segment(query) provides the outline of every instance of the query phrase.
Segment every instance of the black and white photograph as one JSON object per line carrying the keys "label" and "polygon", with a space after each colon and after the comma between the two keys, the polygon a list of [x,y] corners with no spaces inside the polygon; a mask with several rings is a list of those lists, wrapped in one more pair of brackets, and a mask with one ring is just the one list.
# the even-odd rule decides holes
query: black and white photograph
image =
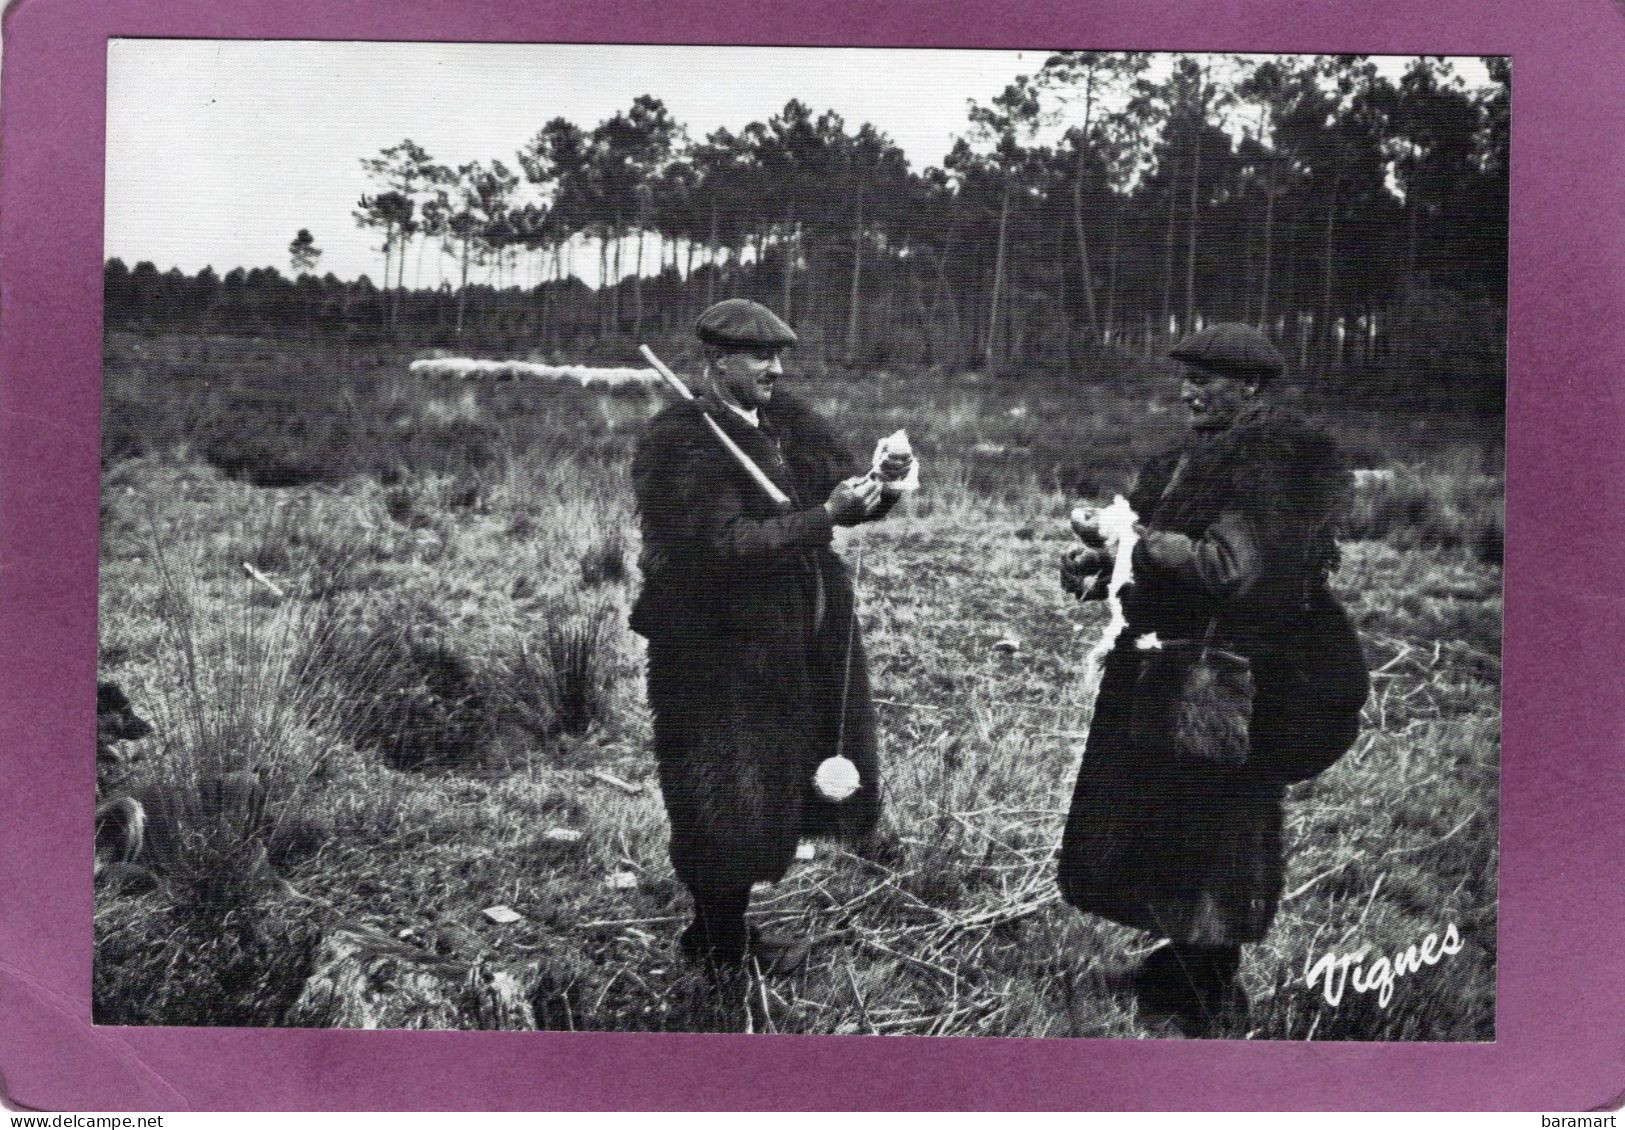
{"label": "black and white photograph", "polygon": [[98,1025],[1331,1041],[1493,1042],[1496,1030],[1511,61],[1507,57],[188,39],[108,41],[97,717],[93,1012]]}

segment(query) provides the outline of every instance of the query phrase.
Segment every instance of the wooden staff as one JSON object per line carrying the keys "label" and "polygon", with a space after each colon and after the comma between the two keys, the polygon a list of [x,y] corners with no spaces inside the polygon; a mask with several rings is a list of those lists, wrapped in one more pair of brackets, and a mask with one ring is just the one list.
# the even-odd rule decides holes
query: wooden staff
{"label": "wooden staff", "polygon": [[[792,501],[767,475],[755,462],[717,423],[707,412],[701,409],[701,415],[711,431],[737,463],[776,505],[788,508]],[[692,402],[696,399],[683,381],[657,357],[647,344],[639,345],[640,353],[682,399]]]}

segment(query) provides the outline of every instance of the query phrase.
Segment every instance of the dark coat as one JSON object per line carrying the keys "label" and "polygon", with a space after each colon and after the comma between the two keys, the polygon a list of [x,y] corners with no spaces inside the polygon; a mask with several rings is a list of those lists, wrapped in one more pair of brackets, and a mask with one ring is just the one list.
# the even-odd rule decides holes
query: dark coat
{"label": "dark coat", "polygon": [[[1149,529],[1134,555],[1134,586],[1123,595],[1127,626],[1106,665],[1063,839],[1059,867],[1061,893],[1075,907],[1191,945],[1232,945],[1261,940],[1274,918],[1283,886],[1283,793],[1285,785],[1317,774],[1346,752],[1354,741],[1369,682],[1358,637],[1327,581],[1337,562],[1336,525],[1346,506],[1352,477],[1331,438],[1296,415],[1255,405],[1224,432],[1192,437],[1144,466],[1128,499]],[[1130,739],[1130,724],[1139,664],[1133,641],[1152,631],[1162,640],[1201,639],[1217,614],[1215,642],[1250,659],[1256,687],[1247,764],[1237,767],[1175,763],[1165,743]]]}
{"label": "dark coat", "polygon": [[[755,428],[715,401],[673,404],[650,421],[633,461],[633,476],[642,527],[644,585],[631,616],[632,627],[649,640],[648,688],[659,772],[671,827],[671,853],[676,873],[690,887],[724,890],[783,877],[803,836],[863,837],[875,827],[879,810],[875,717],[849,573],[831,547],[832,526],[822,504],[837,483],[858,469],[825,420],[780,387]],[[703,406],[793,501],[781,512],[731,459],[699,417]],[[860,790],[839,805],[825,801],[812,790],[815,770],[839,746],[861,774]],[[841,714],[843,684],[847,686],[844,733]]]}

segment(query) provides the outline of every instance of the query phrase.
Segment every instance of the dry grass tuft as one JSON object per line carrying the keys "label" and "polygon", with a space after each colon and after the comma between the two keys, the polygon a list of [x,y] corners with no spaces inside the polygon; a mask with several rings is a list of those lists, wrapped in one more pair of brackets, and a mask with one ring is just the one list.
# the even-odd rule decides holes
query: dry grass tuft
{"label": "dry grass tuft", "polygon": [[619,530],[615,530],[593,545],[581,557],[581,577],[583,585],[588,587],[625,581],[628,575],[624,537]]}
{"label": "dry grass tuft", "polygon": [[466,655],[457,634],[435,608],[419,600],[400,603],[370,624],[336,618],[315,643],[306,665],[310,681],[331,686],[339,697],[342,734],[358,748],[376,752],[395,769],[467,768],[508,765],[521,758],[531,738],[545,736],[547,725],[511,694],[507,685]]}
{"label": "dry grass tuft", "polygon": [[601,608],[588,608],[548,620],[532,646],[523,650],[514,670],[521,685],[533,690],[537,699],[544,704],[555,732],[580,736],[609,713],[609,673],[606,669],[609,615]]}

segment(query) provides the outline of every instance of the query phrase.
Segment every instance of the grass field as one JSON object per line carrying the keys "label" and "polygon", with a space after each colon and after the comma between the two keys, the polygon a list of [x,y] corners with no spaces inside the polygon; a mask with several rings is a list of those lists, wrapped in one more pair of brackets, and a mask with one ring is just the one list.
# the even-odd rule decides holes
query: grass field
{"label": "grass field", "polygon": [[[906,426],[922,458],[925,488],[884,523],[840,536],[857,585],[881,719],[888,827],[898,850],[863,860],[825,843],[754,900],[756,920],[822,939],[801,977],[709,986],[675,952],[687,898],[670,871],[642,688],[641,643],[624,625],[638,577],[626,468],[638,426],[660,405],[660,393],[412,378],[404,354],[346,355],[266,340],[112,337],[105,366],[101,667],[158,727],[127,786],[170,803],[178,832],[153,847],[158,892],[97,889],[95,1008],[101,1023],[286,1024],[323,935],[340,922],[364,923],[430,955],[513,970],[543,1026],[582,1029],[1122,1037],[1166,1035],[1137,1017],[1125,980],[1150,938],[1073,912],[1056,898],[1053,857],[1089,719],[1080,663],[1105,614],[1062,596],[1054,576],[1069,505],[1123,488],[1132,467],[1182,426],[1167,391],[1128,377],[1070,382],[950,374],[825,373],[800,382],[815,404],[840,416],[859,446]],[[1324,412],[1361,465],[1394,473],[1364,476],[1337,586],[1357,618],[1376,679],[1361,741],[1339,765],[1290,796],[1288,893],[1270,940],[1246,951],[1252,1038],[1479,1040],[1494,1037],[1501,608],[1501,445],[1474,422]],[[1391,1001],[1351,991],[1335,1009],[1304,983],[1310,964],[1328,953],[1394,954],[1454,923],[1463,949],[1396,981]],[[200,803],[211,776],[258,765],[268,797],[253,814]],[[480,912],[496,904],[523,916],[498,926]],[[245,576],[246,561],[287,595]]]}

